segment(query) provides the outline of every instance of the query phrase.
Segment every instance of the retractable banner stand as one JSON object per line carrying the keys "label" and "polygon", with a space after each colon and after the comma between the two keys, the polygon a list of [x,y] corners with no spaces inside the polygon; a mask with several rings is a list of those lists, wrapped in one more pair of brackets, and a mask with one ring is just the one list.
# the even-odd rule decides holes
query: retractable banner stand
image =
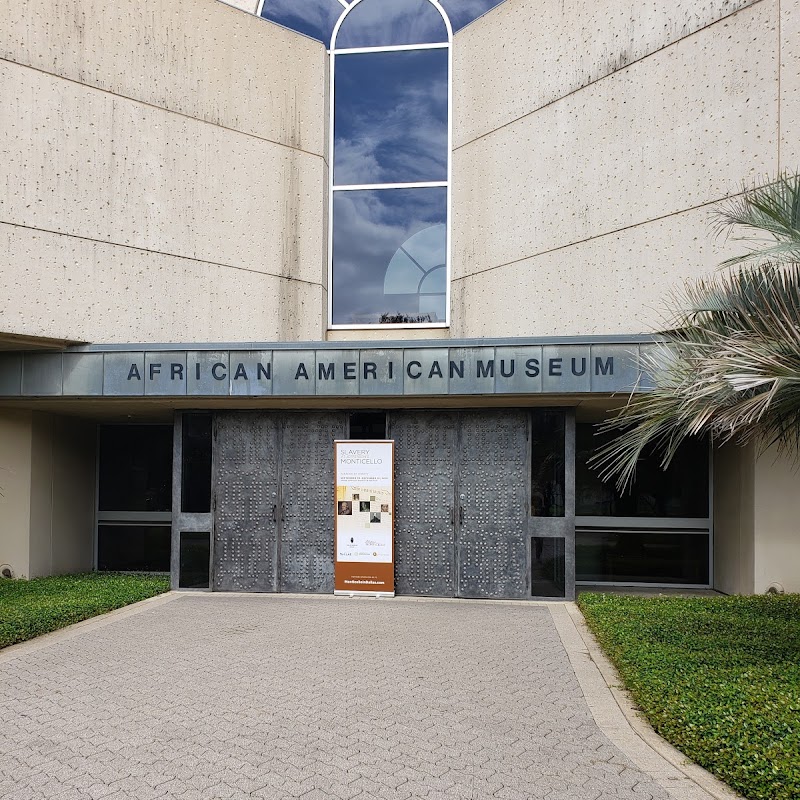
{"label": "retractable banner stand", "polygon": [[336,491],[335,526],[335,594],[362,594],[394,597],[394,442],[389,440],[335,441],[335,483]]}

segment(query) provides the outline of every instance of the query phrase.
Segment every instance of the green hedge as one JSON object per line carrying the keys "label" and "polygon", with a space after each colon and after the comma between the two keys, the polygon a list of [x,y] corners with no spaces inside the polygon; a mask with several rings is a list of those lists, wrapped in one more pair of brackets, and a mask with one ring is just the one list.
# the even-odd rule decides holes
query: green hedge
{"label": "green hedge", "polygon": [[0,579],[0,648],[8,646],[112,610],[159,594],[169,590],[169,580],[164,576],[103,573],[84,574],[21,580]]}
{"label": "green hedge", "polygon": [[588,623],[652,726],[677,748],[751,800],[798,800],[800,796],[800,595],[708,598],[635,597],[601,594],[583,594],[578,602]]}

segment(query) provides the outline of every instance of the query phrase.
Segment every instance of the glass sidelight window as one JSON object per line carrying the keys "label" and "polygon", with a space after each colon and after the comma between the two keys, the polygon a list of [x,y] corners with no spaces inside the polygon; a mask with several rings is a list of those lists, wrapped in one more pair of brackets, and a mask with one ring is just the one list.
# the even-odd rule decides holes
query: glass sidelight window
{"label": "glass sidelight window", "polygon": [[630,490],[621,493],[612,482],[603,481],[587,464],[593,453],[608,440],[607,435],[596,435],[596,426],[589,424],[577,425],[576,446],[576,579],[585,583],[603,583],[708,586],[711,581],[710,459],[709,445],[706,440],[689,441],[682,445],[668,469],[662,471],[659,456],[646,454],[640,459],[635,480]]}
{"label": "glass sidelight window", "polygon": [[133,571],[168,572],[170,568],[170,542],[172,495],[172,426],[159,424],[123,424],[99,426],[96,562],[99,571]]}
{"label": "glass sidelight window", "polygon": [[105,425],[100,427],[99,444],[98,509],[102,512],[169,512],[171,508],[172,478],[172,425],[146,425],[132,424],[128,425]]}
{"label": "glass sidelight window", "polygon": [[181,511],[189,513],[210,513],[211,499],[212,444],[212,415],[208,413],[183,413],[182,420],[181,482]]}
{"label": "glass sidelight window", "polygon": [[636,479],[630,491],[621,493],[613,482],[601,480],[598,474],[587,463],[594,452],[609,440],[608,435],[597,435],[596,426],[589,424],[579,424],[576,431],[576,515],[584,516],[687,518],[707,518],[709,514],[709,448],[707,440],[689,440],[682,445],[667,470],[661,469],[659,456],[647,455],[641,458],[637,467]]}
{"label": "glass sidelight window", "polygon": [[179,570],[179,579],[178,584],[179,588],[210,588],[210,532],[192,532],[182,531],[180,535]]}
{"label": "glass sidelight window", "polygon": [[533,409],[531,418],[531,517],[563,517],[565,513],[565,432],[565,415],[562,409]]}

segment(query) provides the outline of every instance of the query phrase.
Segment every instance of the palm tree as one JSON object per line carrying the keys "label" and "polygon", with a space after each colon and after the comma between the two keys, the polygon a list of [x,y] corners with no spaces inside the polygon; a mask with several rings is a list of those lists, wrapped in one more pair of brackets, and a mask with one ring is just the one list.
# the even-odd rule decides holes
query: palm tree
{"label": "palm tree", "polygon": [[760,447],[774,446],[796,457],[800,451],[800,174],[785,174],[769,184],[748,190],[715,211],[717,231],[746,242],[746,252],[721,264],[719,273],[687,283],[668,299],[668,328],[660,333],[663,341],[642,357],[641,368],[653,378],[654,391],[633,394],[618,416],[601,427],[619,434],[590,460],[603,479],[615,479],[620,490],[630,486],[642,452],[658,452],[663,469],[668,466],[681,442],[690,437],[711,436],[717,443],[756,441]]}

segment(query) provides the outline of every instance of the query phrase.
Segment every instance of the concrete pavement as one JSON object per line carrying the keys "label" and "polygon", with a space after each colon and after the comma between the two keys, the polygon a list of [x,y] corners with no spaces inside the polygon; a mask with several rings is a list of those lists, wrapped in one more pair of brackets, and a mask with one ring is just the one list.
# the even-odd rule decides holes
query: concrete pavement
{"label": "concrete pavement", "polygon": [[694,773],[634,726],[623,695],[615,698],[598,666],[608,669],[584,633],[577,610],[570,604],[183,593],[174,593],[0,652],[0,797],[16,800],[124,800],[249,798],[323,800],[469,799],[626,800],[705,800],[727,796],[701,769]]}

